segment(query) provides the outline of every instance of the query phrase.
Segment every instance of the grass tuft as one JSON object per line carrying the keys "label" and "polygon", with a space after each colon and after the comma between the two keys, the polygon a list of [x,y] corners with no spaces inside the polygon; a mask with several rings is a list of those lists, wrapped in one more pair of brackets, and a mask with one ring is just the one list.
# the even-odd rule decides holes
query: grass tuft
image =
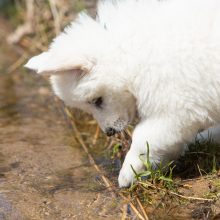
{"label": "grass tuft", "polygon": [[138,173],[135,170],[132,165],[131,167],[135,175],[136,180],[139,182],[144,181],[148,181],[153,184],[160,184],[158,185],[163,186],[168,189],[174,188],[173,187],[173,171],[175,167],[175,165],[173,165],[173,161],[172,161],[167,164],[163,165],[162,163],[158,164],[155,164],[151,162],[150,157],[150,148],[148,142],[147,144],[147,151],[146,155],[144,154],[140,155],[140,159],[143,163],[145,168],[145,171]]}
{"label": "grass tuft", "polygon": [[209,135],[207,139],[203,138],[200,133],[198,134],[194,142],[189,144],[187,148],[189,149],[185,152],[185,155],[180,158],[176,163],[177,169],[175,169],[175,176],[178,176],[184,179],[194,178],[197,177],[209,174],[217,174],[217,172],[220,168],[220,145],[214,141],[211,135]]}
{"label": "grass tuft", "polygon": [[[187,147],[188,149],[185,153],[179,160],[174,162],[172,161],[164,165],[160,164],[155,165],[150,159],[150,148],[147,142],[147,153],[140,156],[141,161],[142,160],[146,170],[138,173],[131,165],[131,167],[135,175],[136,181],[129,189],[123,191],[123,193],[130,196],[138,207],[138,202],[139,200],[151,219],[169,219],[168,216],[175,216],[175,219],[193,219],[195,215],[205,215],[209,217],[215,216],[218,212],[211,207],[217,207],[217,204],[220,197],[220,186],[218,178],[220,174],[218,171],[220,167],[220,147],[209,134],[208,140],[200,137],[199,135],[192,144],[191,142]],[[189,207],[191,207],[191,212],[189,211]],[[206,211],[208,207],[209,212]]]}

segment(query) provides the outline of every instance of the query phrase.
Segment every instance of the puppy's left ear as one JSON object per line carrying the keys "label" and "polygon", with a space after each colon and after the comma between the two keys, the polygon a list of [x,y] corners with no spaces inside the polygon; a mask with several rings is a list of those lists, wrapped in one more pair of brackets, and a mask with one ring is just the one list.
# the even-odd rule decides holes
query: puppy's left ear
{"label": "puppy's left ear", "polygon": [[74,72],[87,73],[91,70],[95,63],[95,61],[87,58],[84,56],[73,57],[71,56],[67,58],[61,54],[55,54],[48,51],[49,52],[44,52],[37,56],[35,56],[28,61],[25,65],[26,68],[36,71],[39,74],[44,74],[51,75],[60,74],[71,71]]}

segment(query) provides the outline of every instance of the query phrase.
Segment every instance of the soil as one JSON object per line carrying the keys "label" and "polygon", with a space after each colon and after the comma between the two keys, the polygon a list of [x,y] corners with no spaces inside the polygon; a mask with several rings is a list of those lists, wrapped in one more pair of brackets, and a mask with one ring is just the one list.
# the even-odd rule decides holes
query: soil
{"label": "soil", "polygon": [[5,38],[10,31],[7,25],[7,21],[0,19],[0,119],[0,220],[24,220],[28,219],[35,220],[88,219],[120,219],[120,202],[118,198],[113,198],[111,194],[103,187],[98,173],[90,164],[87,156],[80,147],[73,137],[70,129],[55,102],[46,80],[25,71],[22,67],[10,73],[10,68],[18,61],[22,54],[22,49],[15,46],[11,46],[7,45]]}

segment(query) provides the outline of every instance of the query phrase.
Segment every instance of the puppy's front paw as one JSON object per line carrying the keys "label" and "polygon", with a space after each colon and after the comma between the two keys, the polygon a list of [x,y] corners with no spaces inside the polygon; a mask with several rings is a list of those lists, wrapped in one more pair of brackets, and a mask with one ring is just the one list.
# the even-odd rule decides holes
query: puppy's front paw
{"label": "puppy's front paw", "polygon": [[123,166],[123,167],[120,172],[118,179],[119,186],[120,188],[129,187],[135,180],[135,176],[131,167],[131,166],[126,165],[128,166]]}
{"label": "puppy's front paw", "polygon": [[[119,176],[118,180],[119,184],[119,187],[129,187],[135,181],[135,174],[133,170],[134,169],[137,173],[143,171],[143,163],[140,159],[138,154],[135,152],[130,150],[127,154],[121,170]],[[132,168],[133,166],[133,169]]]}

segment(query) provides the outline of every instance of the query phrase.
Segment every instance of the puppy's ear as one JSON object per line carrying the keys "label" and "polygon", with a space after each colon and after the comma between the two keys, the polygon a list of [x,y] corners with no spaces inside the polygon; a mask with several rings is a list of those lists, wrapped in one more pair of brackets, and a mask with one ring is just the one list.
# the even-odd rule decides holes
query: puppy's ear
{"label": "puppy's ear", "polygon": [[36,71],[39,74],[45,74],[50,75],[61,74],[67,72],[73,71],[74,72],[87,73],[91,70],[95,63],[95,61],[87,58],[85,57],[71,57],[65,58],[67,57],[62,56],[62,54],[54,54],[49,51],[48,52],[44,52],[37,56],[32,57],[25,65],[26,68]]}
{"label": "puppy's ear", "polygon": [[[36,56],[29,60],[25,67],[34,70],[40,74],[60,74],[66,71],[78,70],[85,73],[90,71],[98,59],[102,56],[103,52],[106,54],[106,45],[110,45],[106,32],[106,30],[101,27],[98,22],[97,22],[87,15],[83,13],[81,13],[77,20],[65,29],[63,33],[56,37],[51,44],[48,51]],[[73,71],[74,73],[80,71]]]}

